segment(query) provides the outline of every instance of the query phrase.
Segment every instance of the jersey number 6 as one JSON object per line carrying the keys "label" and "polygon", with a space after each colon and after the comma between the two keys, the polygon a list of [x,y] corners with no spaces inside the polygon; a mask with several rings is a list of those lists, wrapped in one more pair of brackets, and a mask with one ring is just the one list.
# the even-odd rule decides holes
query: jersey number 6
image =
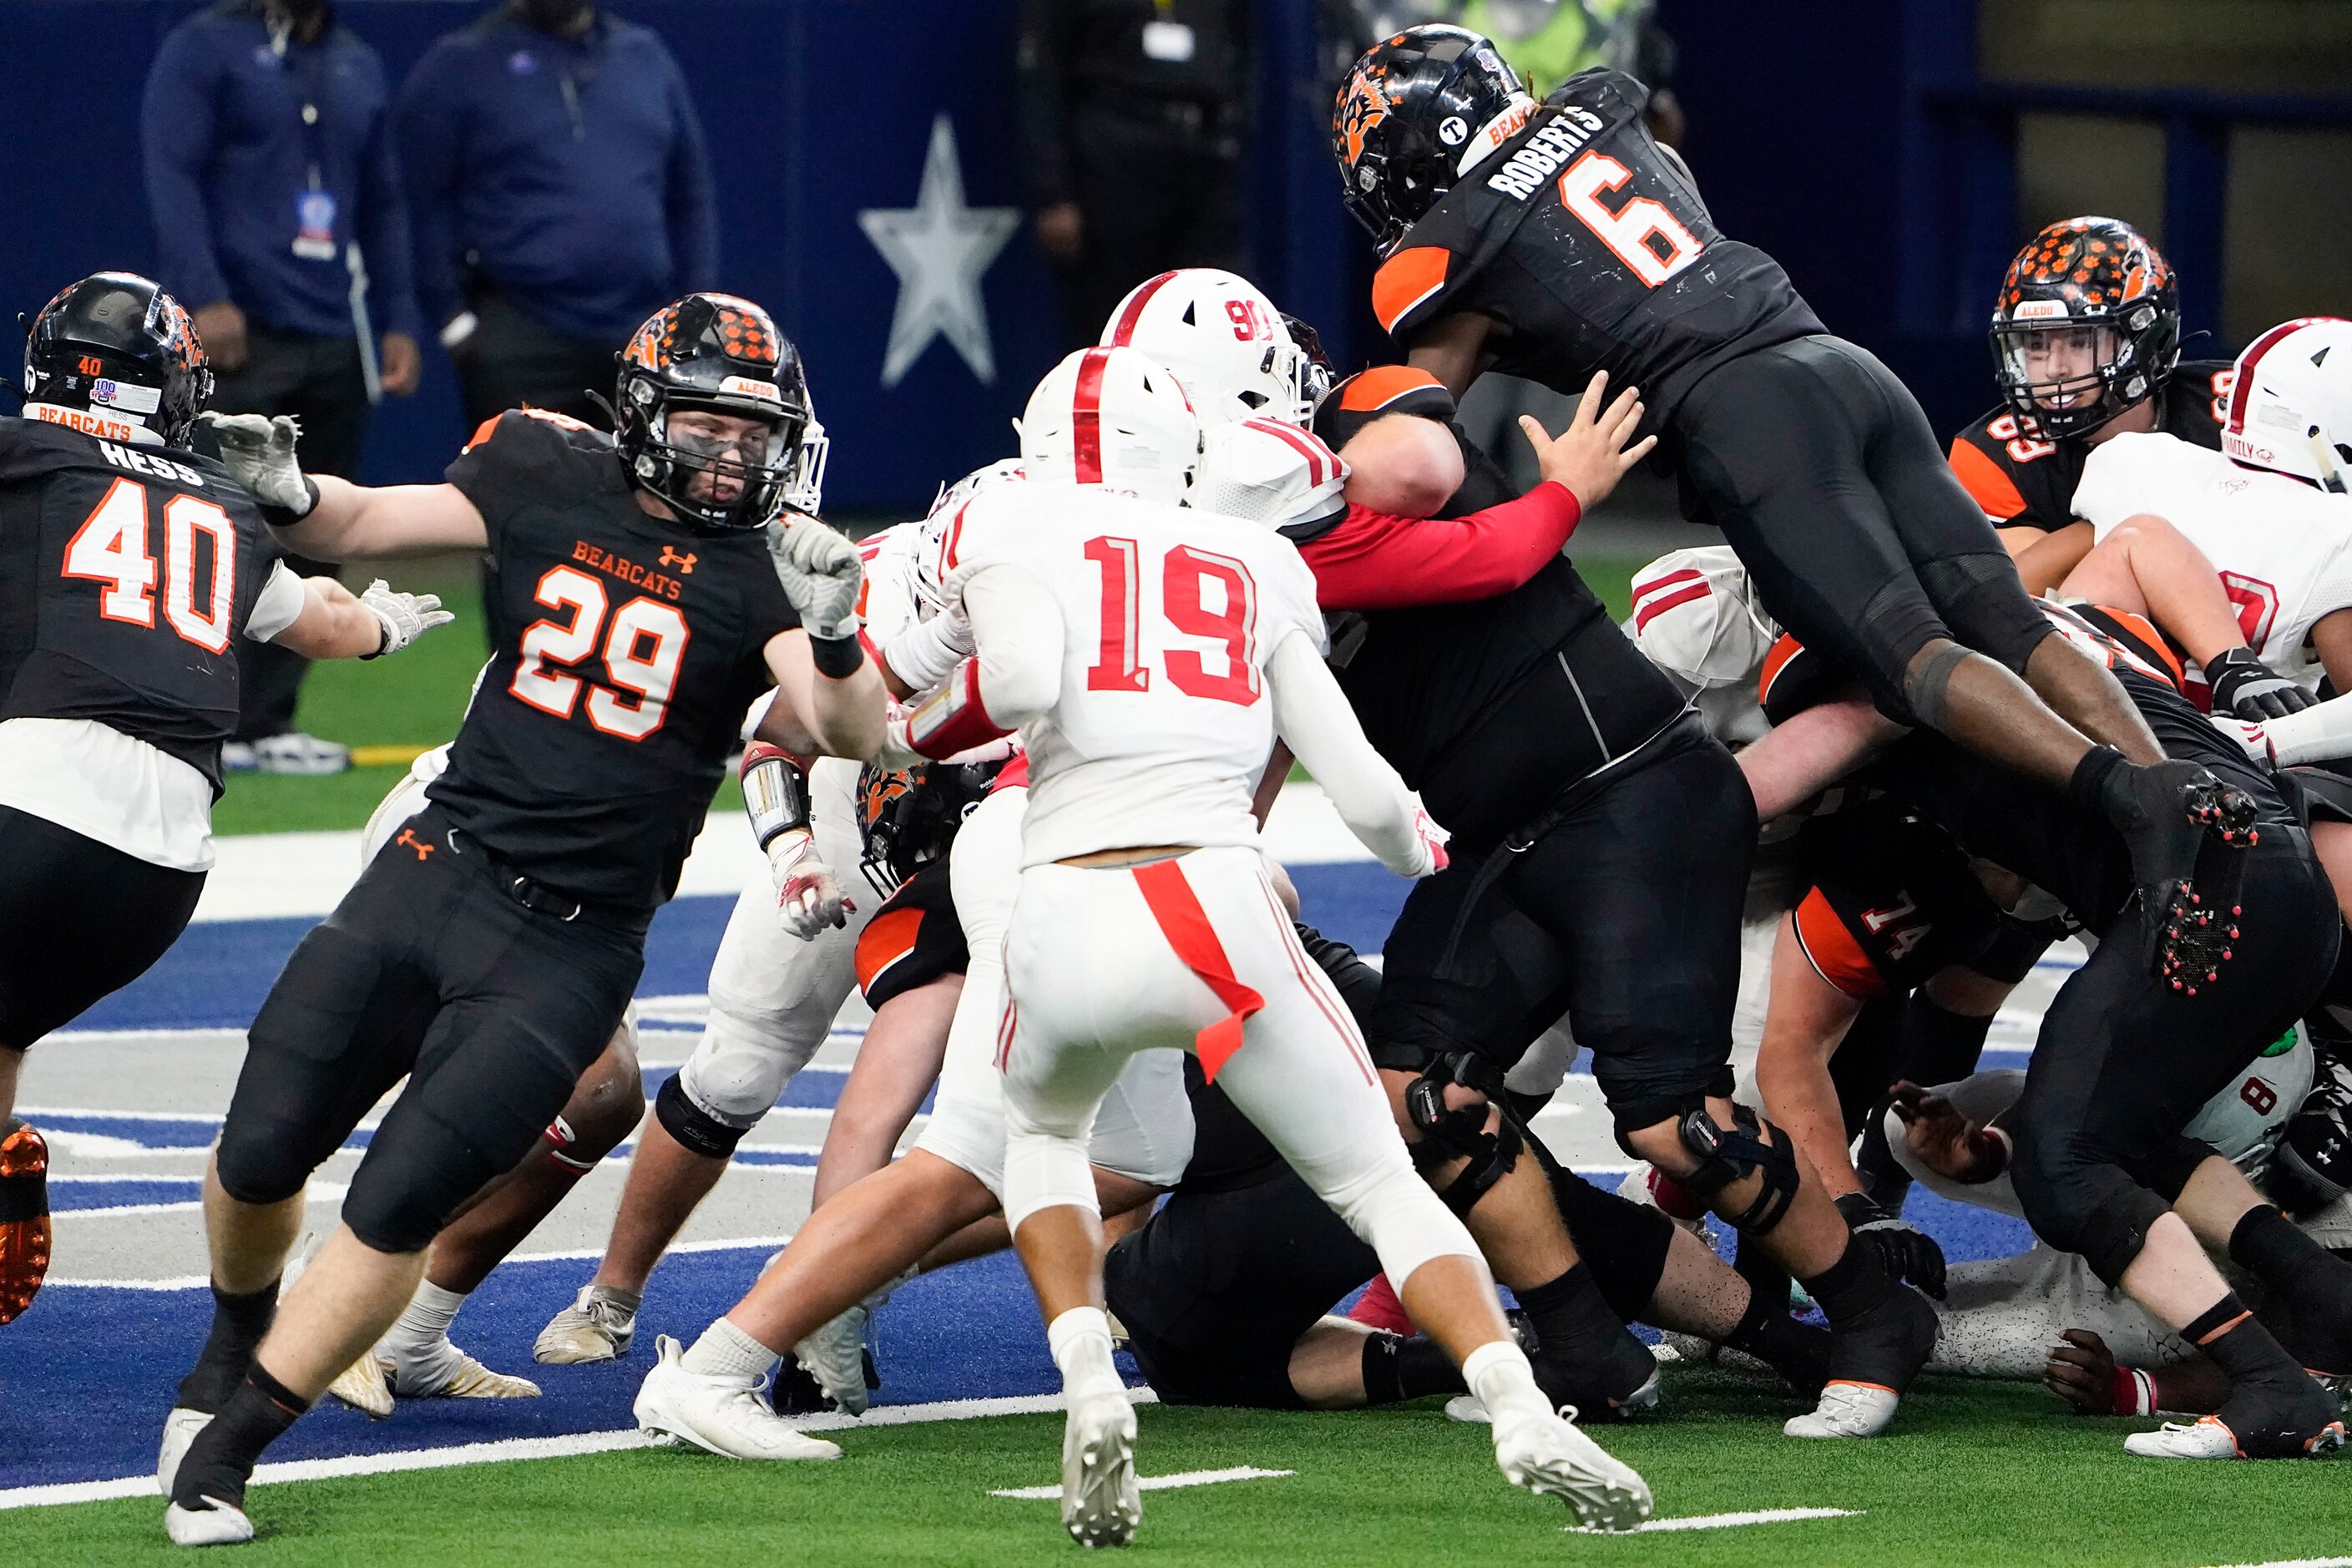
{"label": "jersey number 6", "polygon": [[[1167,552],[1161,562],[1163,616],[1178,633],[1223,642],[1228,669],[1212,673],[1199,651],[1171,647],[1161,660],[1168,679],[1181,693],[1247,707],[1259,700],[1260,682],[1253,653],[1255,600],[1255,584],[1244,563],[1233,558],[1180,546]],[[1087,542],[1083,552],[1102,573],[1099,655],[1087,672],[1088,690],[1142,692],[1150,689],[1150,672],[1139,659],[1139,543],[1133,539],[1100,536]],[[1212,612],[1203,602],[1202,585],[1212,580],[1222,585],[1223,609]]]}
{"label": "jersey number 6", "polygon": [[575,664],[590,657],[603,633],[603,658],[611,685],[635,695],[632,698],[601,684],[593,687],[585,701],[588,720],[600,731],[636,742],[660,730],[691,633],[676,607],[642,596],[631,598],[607,618],[607,594],[602,582],[569,566],[548,570],[533,595],[540,605],[572,611],[568,623],[541,618],[524,631],[520,644],[521,658],[509,688],[516,699],[562,720],[572,717],[583,681],[550,666]]}
{"label": "jersey number 6", "polygon": [[1620,162],[1596,150],[1585,153],[1561,174],[1557,185],[1562,205],[1599,238],[1650,289],[1661,286],[1697,258],[1705,247],[1662,202],[1647,197],[1634,197],[1613,210],[1599,200],[1599,192],[1618,190],[1631,179],[1631,172]]}

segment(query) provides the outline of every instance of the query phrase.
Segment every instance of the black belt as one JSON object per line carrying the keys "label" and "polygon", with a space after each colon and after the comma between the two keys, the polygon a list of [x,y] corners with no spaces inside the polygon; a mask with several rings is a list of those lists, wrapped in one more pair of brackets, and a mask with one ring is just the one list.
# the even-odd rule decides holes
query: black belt
{"label": "black belt", "polygon": [[509,863],[478,843],[476,851],[467,852],[459,846],[460,830],[452,826],[446,833],[451,852],[462,858],[471,856],[488,867],[490,880],[516,902],[530,911],[566,923],[586,917],[592,924],[627,930],[641,930],[646,922],[643,915],[626,906],[585,902],[515,871]]}

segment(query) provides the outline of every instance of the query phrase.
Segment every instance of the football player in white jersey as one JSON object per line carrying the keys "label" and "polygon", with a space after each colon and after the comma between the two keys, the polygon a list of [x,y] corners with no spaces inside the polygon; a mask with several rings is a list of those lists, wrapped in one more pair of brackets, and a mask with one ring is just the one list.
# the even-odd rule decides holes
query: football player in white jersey
{"label": "football player in white jersey", "polygon": [[2321,318],[2288,321],[2263,333],[2239,357],[2220,453],[2160,433],[2119,437],[2093,450],[2074,495],[2074,511],[2093,525],[2097,545],[2063,584],[2065,595],[2147,613],[2206,668],[2216,710],[2259,722],[2304,707],[2324,668],[2340,689],[2352,688],[2352,505],[2344,489],[2352,471],[2352,321]]}

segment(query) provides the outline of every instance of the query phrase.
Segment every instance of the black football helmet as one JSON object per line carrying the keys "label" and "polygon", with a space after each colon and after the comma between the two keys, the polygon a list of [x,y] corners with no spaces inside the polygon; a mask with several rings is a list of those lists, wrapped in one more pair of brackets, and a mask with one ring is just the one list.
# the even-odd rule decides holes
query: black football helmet
{"label": "black football helmet", "polygon": [[2352,1065],[2322,1048],[2317,1055],[2315,1088],[2286,1128],[2276,1153],[2270,1184],[2288,1200],[2286,1205],[2299,1214],[2312,1212],[2352,1190]]}
{"label": "black football helmet", "polygon": [[2054,223],[2042,229],[2016,257],[2004,278],[1991,321],[1991,342],[2002,398],[2022,426],[2050,441],[2086,434],[2161,390],[2179,358],[2181,325],[2179,289],[2171,268],[2151,244],[2129,225],[2108,217],[2084,216]]}
{"label": "black football helmet", "polygon": [[24,363],[26,403],[89,413],[96,418],[144,427],[170,447],[186,447],[213,390],[213,375],[188,312],[155,282],[133,273],[104,272],[82,279],[61,291],[28,323]]}
{"label": "black football helmet", "polygon": [[[634,482],[671,507],[690,526],[715,531],[761,528],[788,508],[812,516],[818,510],[827,442],[814,413],[800,353],[761,307],[732,295],[698,291],[664,309],[642,325],[622,353],[614,407],[616,444]],[[769,429],[758,445],[702,442],[669,428],[672,413],[696,410],[761,420]],[[698,499],[690,492],[697,475],[721,471],[742,476],[743,492],[730,503]]]}
{"label": "black football helmet", "polygon": [[1373,237],[1383,256],[1448,192],[1464,168],[1496,149],[1499,137],[1480,134],[1512,115],[1523,121],[1535,106],[1518,79],[1487,38],[1457,26],[1429,24],[1410,28],[1372,47],[1357,61],[1339,91],[1332,121],[1333,147],[1348,210]]}

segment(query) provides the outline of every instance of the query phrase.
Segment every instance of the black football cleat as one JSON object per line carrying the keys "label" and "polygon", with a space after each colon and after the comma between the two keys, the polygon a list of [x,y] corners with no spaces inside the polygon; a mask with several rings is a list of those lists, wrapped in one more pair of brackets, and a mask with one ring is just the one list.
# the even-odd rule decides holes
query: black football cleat
{"label": "black football cleat", "polygon": [[2253,800],[2194,763],[2168,759],[2150,764],[2116,767],[2101,791],[2108,817],[2126,841],[2131,858],[2135,885],[2147,915],[2146,961],[2149,970],[2187,995],[2218,977],[2220,965],[2232,956],[2244,851],[2259,840]]}
{"label": "black football cleat", "polygon": [[1656,1410],[1661,1388],[1657,1362],[1648,1347],[1628,1329],[1621,1329],[1566,1354],[1542,1344],[1528,1352],[1536,1382],[1555,1408],[1574,1407],[1582,1422],[1615,1420]]}

